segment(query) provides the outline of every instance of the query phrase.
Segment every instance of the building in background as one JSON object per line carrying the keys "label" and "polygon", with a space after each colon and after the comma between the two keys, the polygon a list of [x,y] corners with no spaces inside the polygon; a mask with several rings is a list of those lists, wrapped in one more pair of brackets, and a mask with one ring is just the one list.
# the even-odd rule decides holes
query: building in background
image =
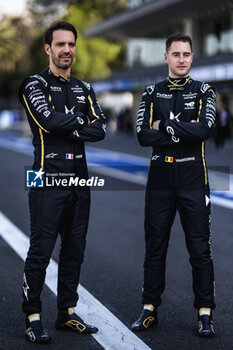
{"label": "building in background", "polygon": [[190,35],[193,40],[193,47],[195,56],[191,72],[191,76],[195,79],[211,83],[216,87],[218,92],[227,103],[233,113],[233,0],[197,0],[193,1],[183,0],[128,0],[128,10],[93,27],[86,30],[85,34],[89,37],[123,38],[127,40],[126,70],[111,75],[107,80],[95,82],[95,89],[98,93],[132,91],[134,98],[134,105],[137,109],[142,90],[145,86],[163,79],[167,76],[167,66],[164,62],[163,57],[165,50],[164,40],[168,35],[180,32]]}

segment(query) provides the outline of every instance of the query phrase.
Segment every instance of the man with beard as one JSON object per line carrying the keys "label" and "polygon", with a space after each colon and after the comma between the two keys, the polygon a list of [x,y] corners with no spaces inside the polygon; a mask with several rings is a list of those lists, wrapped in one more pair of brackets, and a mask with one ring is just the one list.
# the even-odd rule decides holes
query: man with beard
{"label": "man with beard", "polygon": [[[33,169],[39,177],[47,173],[72,174],[76,177],[87,180],[88,176],[84,145],[85,141],[94,142],[103,139],[105,135],[105,119],[94,92],[90,84],[77,79],[70,74],[76,48],[77,31],[72,24],[65,22],[56,22],[47,29],[44,36],[44,49],[49,58],[49,68],[42,72],[26,79],[21,86],[19,92],[20,99],[25,109],[33,135],[34,155]],[[50,337],[43,328],[41,321],[41,301],[40,297],[45,278],[46,271],[58,234],[61,236],[61,246],[58,269],[58,289],[57,300],[58,314],[55,324],[57,329],[72,330],[78,333],[94,333],[99,330],[95,327],[87,324],[73,311],[78,299],[77,288],[84,254],[89,216],[90,200],[90,192],[88,187],[71,186],[67,188],[45,187],[30,188],[29,199],[31,231],[30,246],[25,263],[23,290],[23,311],[26,315],[26,335],[31,342],[46,343],[50,341]]]}
{"label": "man with beard", "polygon": [[166,256],[170,232],[175,217],[176,209],[179,213],[186,240],[186,244],[190,257],[193,275],[194,306],[198,311],[198,336],[207,337],[215,335],[212,320],[212,310],[215,306],[214,295],[214,275],[211,254],[210,207],[210,200],[208,180],[204,149],[204,142],[210,135],[211,129],[214,124],[216,108],[214,89],[207,84],[193,80],[189,75],[193,57],[191,37],[179,34],[169,36],[166,42],[165,60],[168,65],[169,75],[167,79],[146,88],[143,94],[139,109],[137,123],[137,133],[139,141],[142,146],[152,146],[151,164],[149,171],[146,191],[145,214],[145,232],[146,250],[144,266],[143,310],[140,317],[132,326],[132,331],[142,331],[157,323],[157,309],[161,302],[161,296],[165,287],[165,274]]}

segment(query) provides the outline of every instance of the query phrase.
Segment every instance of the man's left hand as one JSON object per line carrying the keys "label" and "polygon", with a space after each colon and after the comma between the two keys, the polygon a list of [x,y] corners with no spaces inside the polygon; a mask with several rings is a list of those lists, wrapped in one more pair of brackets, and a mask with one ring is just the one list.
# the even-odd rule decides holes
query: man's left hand
{"label": "man's left hand", "polygon": [[155,120],[157,121],[153,122],[152,127],[154,130],[159,130],[159,128],[160,120]]}

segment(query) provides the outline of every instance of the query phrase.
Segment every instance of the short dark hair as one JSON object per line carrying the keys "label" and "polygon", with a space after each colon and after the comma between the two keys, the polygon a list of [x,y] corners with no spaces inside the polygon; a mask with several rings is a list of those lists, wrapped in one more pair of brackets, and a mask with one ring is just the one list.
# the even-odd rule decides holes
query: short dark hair
{"label": "short dark hair", "polygon": [[192,52],[192,40],[190,36],[178,33],[176,34],[171,35],[167,38],[166,43],[166,51],[167,53],[170,48],[172,43],[176,41],[188,42],[190,44],[191,50]]}
{"label": "short dark hair", "polygon": [[77,38],[77,32],[75,28],[71,23],[67,22],[58,21],[60,22],[55,22],[51,24],[49,28],[45,31],[44,36],[44,43],[48,44],[51,46],[52,41],[53,37],[53,32],[56,30],[67,30],[73,32],[73,33],[75,37],[75,42]]}

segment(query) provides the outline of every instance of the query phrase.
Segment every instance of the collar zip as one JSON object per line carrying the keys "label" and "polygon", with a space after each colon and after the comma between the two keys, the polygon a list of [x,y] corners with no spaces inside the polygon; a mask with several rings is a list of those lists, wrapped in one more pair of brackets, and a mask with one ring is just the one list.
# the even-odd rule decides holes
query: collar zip
{"label": "collar zip", "polygon": [[61,75],[57,75],[53,73],[52,72],[50,68],[48,68],[48,73],[49,75],[53,75],[59,82],[65,83],[69,83],[70,81],[70,77],[67,77],[67,78]]}
{"label": "collar zip", "polygon": [[168,76],[167,81],[169,87],[175,86],[173,87],[181,87],[187,84],[190,79],[190,76],[183,78],[173,78],[169,77]]}

